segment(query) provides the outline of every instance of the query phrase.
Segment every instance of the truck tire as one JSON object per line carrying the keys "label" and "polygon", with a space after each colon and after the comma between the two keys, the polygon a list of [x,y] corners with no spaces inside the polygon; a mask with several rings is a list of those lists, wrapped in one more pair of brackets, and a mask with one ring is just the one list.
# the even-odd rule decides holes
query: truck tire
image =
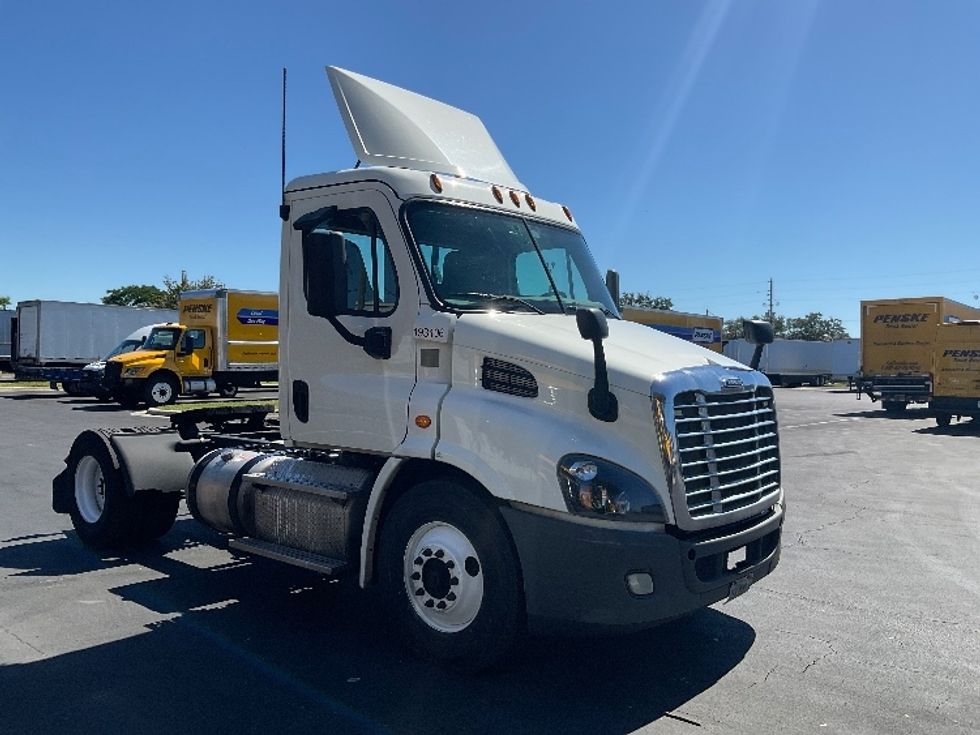
{"label": "truck tire", "polygon": [[175,402],[179,393],[179,387],[176,379],[168,373],[162,372],[150,376],[145,383],[143,398],[147,405],[152,408],[171,404]]}
{"label": "truck tire", "polygon": [[520,641],[526,626],[522,579],[516,554],[500,514],[467,487],[454,481],[435,480],[421,483],[397,500],[383,521],[380,540],[379,575],[386,606],[398,629],[406,632],[408,646],[419,656],[445,663],[460,671],[477,671],[491,667],[507,657]]}
{"label": "truck tire", "polygon": [[906,410],[907,403],[903,401],[895,401],[883,400],[882,405],[887,414],[893,416],[898,416],[904,414]]}
{"label": "truck tire", "polygon": [[952,416],[949,414],[941,414],[936,416],[936,420],[937,426],[944,428],[949,427],[952,421]]}
{"label": "truck tire", "polygon": [[133,541],[138,543],[151,541],[159,538],[165,534],[173,527],[179,508],[180,496],[176,493],[165,493],[153,491],[143,491],[136,494],[133,499],[135,503],[137,517],[133,535]]}
{"label": "truck tire", "polygon": [[238,386],[230,383],[225,383],[218,387],[220,388],[218,390],[220,396],[224,398],[232,398],[236,396],[238,391]]}
{"label": "truck tire", "polygon": [[105,444],[93,435],[80,439],[73,448],[68,463],[73,485],[70,514],[73,525],[81,540],[88,546],[98,549],[127,546],[133,540],[133,529],[138,517],[137,507],[132,498],[126,494],[120,469],[115,468]]}

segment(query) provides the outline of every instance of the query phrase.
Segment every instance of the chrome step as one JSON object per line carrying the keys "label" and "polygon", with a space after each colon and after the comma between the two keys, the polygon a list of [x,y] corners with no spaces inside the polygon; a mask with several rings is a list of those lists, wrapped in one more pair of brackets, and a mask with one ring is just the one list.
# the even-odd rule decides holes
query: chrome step
{"label": "chrome step", "polygon": [[345,561],[248,537],[229,539],[228,548],[253,554],[307,569],[329,576],[333,576],[347,569],[348,565]]}

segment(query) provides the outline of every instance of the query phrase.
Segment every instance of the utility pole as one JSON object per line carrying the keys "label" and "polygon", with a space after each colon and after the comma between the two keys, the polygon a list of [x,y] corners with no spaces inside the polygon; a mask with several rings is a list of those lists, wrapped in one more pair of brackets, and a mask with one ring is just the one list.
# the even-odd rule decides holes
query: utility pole
{"label": "utility pole", "polygon": [[772,324],[774,320],[773,293],[773,280],[772,278],[769,279],[768,300],[768,309],[767,320]]}

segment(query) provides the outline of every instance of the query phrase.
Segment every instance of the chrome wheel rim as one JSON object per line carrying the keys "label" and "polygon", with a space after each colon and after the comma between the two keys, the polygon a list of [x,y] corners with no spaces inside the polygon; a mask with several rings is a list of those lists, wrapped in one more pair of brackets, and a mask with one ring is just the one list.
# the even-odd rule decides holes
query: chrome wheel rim
{"label": "chrome wheel rim", "polygon": [[76,467],[74,485],[76,506],[83,520],[91,525],[100,519],[104,509],[106,489],[106,484],[100,463],[92,456],[87,455],[80,459]]}
{"label": "chrome wheel rim", "polygon": [[457,527],[441,522],[430,522],[417,529],[409,539],[404,555],[403,574],[406,593],[417,615],[434,630],[447,633],[459,632],[471,624],[478,614],[482,605],[484,590],[483,567],[471,542]]}
{"label": "chrome wheel rim", "polygon": [[156,404],[166,404],[173,398],[173,389],[169,382],[162,381],[155,384],[154,385],[151,390],[151,394]]}

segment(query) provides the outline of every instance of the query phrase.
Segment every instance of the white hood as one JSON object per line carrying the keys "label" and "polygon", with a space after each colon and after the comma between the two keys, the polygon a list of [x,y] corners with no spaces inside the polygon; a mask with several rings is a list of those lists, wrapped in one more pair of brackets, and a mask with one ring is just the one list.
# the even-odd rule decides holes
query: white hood
{"label": "white hood", "polygon": [[[546,315],[495,312],[487,314],[465,314],[459,318],[454,331],[454,344],[513,359],[534,363],[575,374],[588,381],[594,379],[594,356],[592,343],[581,339],[574,315]],[[749,369],[740,363],[686,341],[642,325],[622,320],[609,319],[609,338],[603,341],[611,386],[649,396],[653,380],[659,375],[684,369],[712,365],[743,371]]]}

